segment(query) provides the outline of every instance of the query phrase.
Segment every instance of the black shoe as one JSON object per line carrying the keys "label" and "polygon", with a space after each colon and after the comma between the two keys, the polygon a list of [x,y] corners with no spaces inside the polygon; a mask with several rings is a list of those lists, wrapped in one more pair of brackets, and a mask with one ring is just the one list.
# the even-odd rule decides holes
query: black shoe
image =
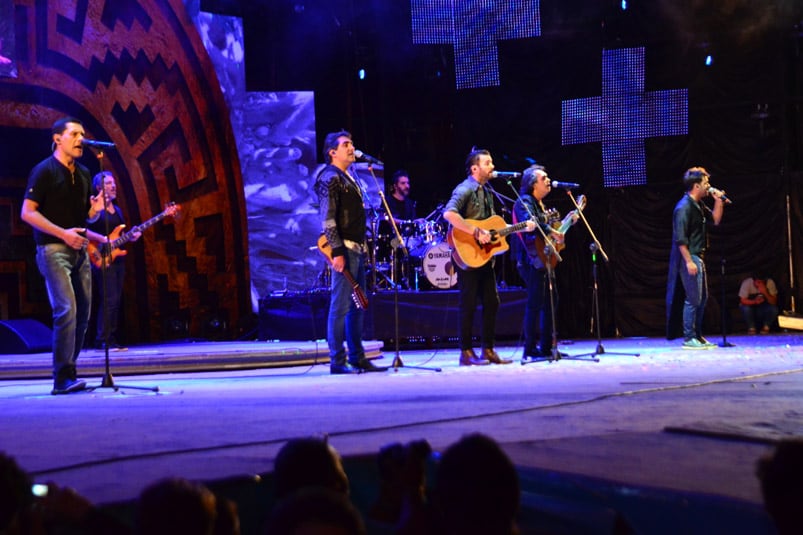
{"label": "black shoe", "polygon": [[330,374],[334,375],[345,374],[357,374],[361,371],[357,369],[348,364],[344,363],[342,364],[330,364]]}
{"label": "black shoe", "polygon": [[388,367],[382,367],[374,365],[369,359],[363,359],[355,364],[351,364],[351,367],[363,373],[374,372],[384,372],[388,370]]}
{"label": "black shoe", "polygon": [[55,382],[53,390],[51,392],[52,395],[56,395],[67,394],[80,391],[86,389],[86,384],[84,381],[75,379],[63,379]]}

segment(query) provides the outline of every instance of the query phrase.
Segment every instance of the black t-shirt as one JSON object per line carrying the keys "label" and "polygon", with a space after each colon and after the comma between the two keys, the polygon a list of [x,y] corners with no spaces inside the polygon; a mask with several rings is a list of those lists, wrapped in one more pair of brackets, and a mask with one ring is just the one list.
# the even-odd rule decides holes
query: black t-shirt
{"label": "black t-shirt", "polygon": [[[89,170],[76,161],[74,173],[52,156],[35,165],[30,174],[24,198],[38,203],[38,211],[51,222],[63,228],[83,228],[87,226],[87,218],[90,205],[91,180]],[[61,239],[34,228],[34,238],[37,245],[43,245],[53,243],[63,243]]]}
{"label": "black t-shirt", "polygon": [[392,215],[395,219],[402,220],[412,220],[416,218],[415,202],[407,196],[402,202],[391,195],[386,198]]}

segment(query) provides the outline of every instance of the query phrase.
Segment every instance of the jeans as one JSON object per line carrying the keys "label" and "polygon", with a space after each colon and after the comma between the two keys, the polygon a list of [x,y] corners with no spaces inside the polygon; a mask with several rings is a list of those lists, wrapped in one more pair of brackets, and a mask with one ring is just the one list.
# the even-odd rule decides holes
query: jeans
{"label": "jeans", "polygon": [[[92,269],[93,284],[97,290],[95,295],[99,298],[96,313],[97,321],[95,347],[103,347],[99,344],[109,341],[110,346],[119,343],[118,335],[118,322],[125,275],[125,263],[113,261],[108,266],[105,271],[97,268]],[[104,328],[106,324],[106,314],[108,314],[108,333]],[[105,276],[105,284],[106,288],[104,288],[104,274]]]}
{"label": "jeans", "polygon": [[689,275],[688,271],[684,265],[679,271],[681,279],[685,292],[685,298],[683,310],[683,332],[685,340],[702,337],[702,325],[704,316],[704,312],[708,297],[708,289],[707,276],[704,263],[700,257],[692,255],[692,260],[697,267],[698,271],[696,276]]}
{"label": "jeans", "polygon": [[48,244],[37,246],[36,260],[40,272],[44,276],[49,299],[53,313],[53,375],[55,380],[74,379],[76,375],[75,363],[82,348],[91,309],[91,269],[86,249],[76,250],[64,244]]}
{"label": "jeans", "polygon": [[748,329],[754,329],[766,326],[772,328],[775,324],[778,314],[778,307],[767,302],[757,305],[740,305],[746,324]]}
{"label": "jeans", "polygon": [[[533,355],[538,353],[547,354],[551,352],[553,346],[552,339],[552,315],[546,269],[537,269],[529,263],[520,262],[517,267],[520,275],[527,288],[527,299],[524,316],[524,355]],[[540,338],[540,348],[536,346]],[[536,335],[540,335],[538,340]]]}
{"label": "jeans", "polygon": [[[344,275],[333,270],[331,281],[331,294],[327,325],[327,338],[331,364],[344,365],[346,361],[346,352],[344,348],[344,340],[348,348],[348,361],[354,365],[366,357],[362,343],[364,311],[356,306],[351,296],[353,289],[351,285]],[[345,269],[349,271],[357,283],[364,291],[366,287],[365,260],[365,255],[347,249],[345,257]]]}
{"label": "jeans", "polygon": [[479,300],[482,304],[482,320],[481,343],[483,348],[493,348],[495,339],[495,327],[497,311],[500,303],[497,288],[493,260],[480,268],[469,270],[464,270],[458,267],[456,268],[458,277],[460,322],[459,329],[459,342],[461,350],[472,349],[472,330],[474,317]]}

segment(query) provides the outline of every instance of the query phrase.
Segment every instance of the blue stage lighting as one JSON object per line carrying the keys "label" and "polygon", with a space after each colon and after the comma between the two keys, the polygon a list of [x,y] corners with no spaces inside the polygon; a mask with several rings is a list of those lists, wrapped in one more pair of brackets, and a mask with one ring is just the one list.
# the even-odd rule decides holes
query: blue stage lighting
{"label": "blue stage lighting", "polygon": [[358,74],[358,76],[360,80],[364,80],[366,76],[366,72],[365,69],[359,69]]}
{"label": "blue stage lighting", "polygon": [[708,54],[705,59],[705,65],[707,66],[711,66],[713,63],[713,59],[712,55]]}
{"label": "blue stage lighting", "polygon": [[602,96],[562,101],[562,141],[564,145],[598,142],[602,143],[604,186],[615,187],[646,184],[646,155],[644,143],[646,138],[688,134],[688,89],[644,92],[644,48],[629,48],[603,51],[602,64]]}
{"label": "blue stage lighting", "polygon": [[413,44],[452,44],[454,48],[457,89],[500,86],[497,41],[541,36],[539,0],[411,0],[412,28]]}
{"label": "blue stage lighting", "polygon": [[627,0],[622,0],[621,3],[621,8],[624,12],[625,9],[626,11],[628,6],[627,4]]}

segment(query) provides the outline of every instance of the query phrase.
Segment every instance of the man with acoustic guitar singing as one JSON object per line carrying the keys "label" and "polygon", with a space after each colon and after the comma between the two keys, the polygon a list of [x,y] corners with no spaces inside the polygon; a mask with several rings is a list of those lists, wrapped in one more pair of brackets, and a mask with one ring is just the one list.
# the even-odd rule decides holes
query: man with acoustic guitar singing
{"label": "man with acoustic guitar singing", "polygon": [[[386,368],[376,366],[366,358],[362,342],[362,334],[365,303],[361,288],[365,288],[366,279],[365,262],[367,249],[365,241],[366,219],[362,188],[348,170],[355,161],[355,149],[350,133],[341,131],[327,134],[323,147],[323,156],[327,165],[319,174],[314,186],[319,202],[319,211],[322,221],[323,239],[327,242],[325,250],[330,251],[332,271],[330,304],[327,325],[327,339],[330,356],[330,373],[335,374],[386,371]],[[358,302],[352,298],[353,291],[362,296]],[[344,344],[348,347],[348,359]]]}
{"label": "man with acoustic guitar singing", "polygon": [[[499,303],[492,252],[483,265],[468,265],[453,252],[453,261],[457,273],[459,293],[459,322],[460,366],[471,366],[492,364],[509,364],[513,360],[501,358],[494,348],[496,319]],[[506,229],[483,228],[482,221],[495,215],[492,194],[486,185],[493,175],[494,166],[491,154],[488,150],[474,148],[466,158],[467,178],[455,188],[443,212],[444,219],[452,225],[452,229],[471,237],[479,252],[483,250],[491,251],[495,244],[504,243],[505,237],[498,232]],[[479,300],[482,304],[482,329],[481,336],[482,352],[479,357],[472,348],[472,324]],[[453,240],[450,244],[455,247]]]}
{"label": "man with acoustic guitar singing", "polygon": [[[524,318],[524,343],[523,360],[538,358],[552,358],[553,341],[552,332],[552,313],[548,291],[547,262],[554,267],[552,257],[545,255],[543,238],[540,232],[519,235],[514,244],[515,258],[517,269],[527,288],[527,299]],[[551,190],[551,184],[545,168],[540,165],[532,165],[523,172],[520,188],[520,196],[514,205],[514,222],[534,218],[548,237],[557,245],[563,243],[564,234],[551,226],[543,200]]]}
{"label": "man with acoustic guitar singing", "polygon": [[[124,283],[125,269],[124,255],[107,256],[99,265],[92,264],[93,288],[98,289],[95,293],[98,297],[96,312],[96,331],[95,348],[105,349],[105,343],[112,351],[122,351],[126,349],[119,344],[118,330],[119,314]],[[104,192],[105,198],[105,209],[101,210],[98,220],[88,225],[88,237],[94,243],[102,244],[106,241],[104,235],[125,224],[121,208],[115,203],[117,188],[115,177],[108,171],[102,171],[93,177],[93,186],[96,193]],[[136,230],[129,241],[136,241],[142,234]],[[105,284],[104,281],[104,263],[105,265]]]}

